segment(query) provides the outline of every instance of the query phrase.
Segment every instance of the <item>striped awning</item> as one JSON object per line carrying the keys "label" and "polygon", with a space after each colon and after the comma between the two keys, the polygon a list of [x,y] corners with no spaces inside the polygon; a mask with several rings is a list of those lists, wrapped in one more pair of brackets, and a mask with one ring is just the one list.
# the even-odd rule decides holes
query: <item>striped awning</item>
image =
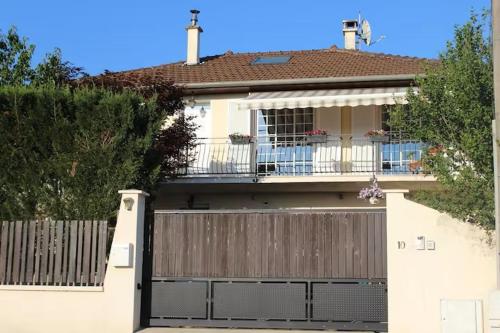
{"label": "striped awning", "polygon": [[239,110],[258,109],[306,108],[311,107],[315,108],[324,107],[360,106],[377,105],[406,104],[405,94],[408,88],[371,88],[349,89],[313,90],[288,91],[266,92],[250,93],[249,96],[237,102]]}

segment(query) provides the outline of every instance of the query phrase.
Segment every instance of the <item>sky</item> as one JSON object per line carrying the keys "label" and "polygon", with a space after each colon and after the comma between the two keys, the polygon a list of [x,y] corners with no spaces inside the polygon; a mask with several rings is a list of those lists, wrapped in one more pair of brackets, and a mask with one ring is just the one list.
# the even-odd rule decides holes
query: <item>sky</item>
{"label": "sky", "polygon": [[343,48],[342,19],[357,19],[359,13],[371,23],[374,37],[385,35],[385,40],[362,50],[411,56],[435,58],[444,50],[447,40],[452,39],[455,25],[466,23],[472,9],[490,8],[490,0],[421,0],[417,1],[401,0],[254,0],[250,1],[236,0],[58,0],[3,0],[0,13],[0,30],[5,33],[12,25],[16,26],[20,35],[25,36],[36,46],[35,63],[56,47],[61,48],[64,59],[84,68],[89,74],[97,74],[106,70],[117,71],[157,65],[184,60],[186,56],[186,28],[190,19],[189,9],[200,9],[199,23],[204,31],[201,36],[201,56],[220,54],[230,50],[234,52],[248,52],[280,50],[322,49],[335,45]]}

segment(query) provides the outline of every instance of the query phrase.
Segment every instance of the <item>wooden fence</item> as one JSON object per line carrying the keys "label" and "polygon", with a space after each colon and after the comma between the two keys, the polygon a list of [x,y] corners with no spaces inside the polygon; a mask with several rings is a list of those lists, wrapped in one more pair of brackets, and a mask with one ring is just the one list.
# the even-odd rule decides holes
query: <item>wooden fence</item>
{"label": "wooden fence", "polygon": [[8,221],[0,222],[0,285],[41,285],[64,286],[102,286],[104,280],[106,264],[107,235],[108,231],[107,221],[42,221]]}
{"label": "wooden fence", "polygon": [[387,278],[386,247],[386,216],[384,211],[364,212],[302,212],[285,211],[276,213],[181,213],[156,213],[154,224],[153,251],[153,277],[181,277],[230,278],[234,277],[255,278]]}

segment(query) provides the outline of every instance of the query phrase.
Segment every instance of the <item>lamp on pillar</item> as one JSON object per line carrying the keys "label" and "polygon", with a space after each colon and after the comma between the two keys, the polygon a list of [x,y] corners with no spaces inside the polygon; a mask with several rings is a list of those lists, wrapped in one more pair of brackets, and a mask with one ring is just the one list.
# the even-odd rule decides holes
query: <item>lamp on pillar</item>
{"label": "lamp on pillar", "polygon": [[134,199],[129,197],[124,199],[123,200],[125,207],[126,210],[131,211],[133,207],[134,201]]}

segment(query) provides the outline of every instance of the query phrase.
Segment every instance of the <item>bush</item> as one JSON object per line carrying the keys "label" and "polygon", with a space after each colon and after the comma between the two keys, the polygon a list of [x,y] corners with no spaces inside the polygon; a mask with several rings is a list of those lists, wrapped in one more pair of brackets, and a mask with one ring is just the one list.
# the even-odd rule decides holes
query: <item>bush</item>
{"label": "bush", "polygon": [[[125,89],[118,91],[95,87],[15,86],[0,86],[0,176],[0,219],[38,218],[49,217],[58,219],[97,218],[107,218],[115,216],[119,201],[118,190],[128,188],[151,189],[162,173],[162,161],[168,157],[153,149],[169,138],[161,135],[161,126],[167,116],[173,114],[182,103],[177,96],[173,96],[170,108],[158,107],[156,96],[145,97],[138,93]],[[183,135],[178,135],[185,143],[192,139],[187,126]]]}

